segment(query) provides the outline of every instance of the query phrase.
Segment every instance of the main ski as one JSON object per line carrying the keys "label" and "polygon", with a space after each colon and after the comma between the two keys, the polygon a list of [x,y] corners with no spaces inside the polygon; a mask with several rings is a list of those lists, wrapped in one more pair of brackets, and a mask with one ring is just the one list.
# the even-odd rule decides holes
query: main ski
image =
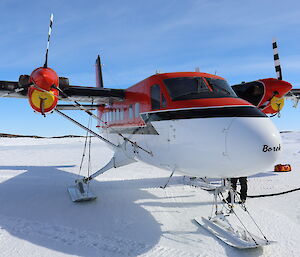
{"label": "main ski", "polygon": [[256,248],[266,246],[276,242],[272,241],[269,241],[261,238],[240,228],[235,229],[224,222],[217,218],[210,220],[202,217],[202,219],[194,218],[195,222],[199,225],[204,228],[225,243],[233,247],[241,249],[245,249]]}

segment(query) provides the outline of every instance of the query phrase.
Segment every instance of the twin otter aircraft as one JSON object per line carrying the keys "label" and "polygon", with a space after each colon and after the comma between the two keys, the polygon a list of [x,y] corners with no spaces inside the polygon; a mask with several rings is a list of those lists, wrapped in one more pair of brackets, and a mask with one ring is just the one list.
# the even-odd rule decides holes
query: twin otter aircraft
{"label": "twin otter aircraft", "polygon": [[[172,173],[176,172],[193,177],[227,178],[247,176],[262,172],[274,164],[281,150],[281,140],[279,132],[267,115],[277,115],[283,107],[283,97],[290,97],[297,102],[300,97],[300,90],[292,90],[292,85],[282,79],[276,43],[273,43],[275,66],[277,74],[277,79],[273,78],[261,79],[256,81],[230,86],[224,78],[206,73],[198,72],[180,72],[157,74],[149,77],[127,89],[109,89],[103,87],[100,57],[96,60],[96,75],[97,87],[71,86],[67,78],[59,77],[54,70],[48,67],[48,52],[53,16],[51,16],[45,65],[36,69],[29,75],[21,75],[18,82],[0,81],[0,89],[3,97],[17,97],[28,98],[30,105],[35,111],[44,115],[55,112],[63,116],[107,143],[116,153],[107,165],[89,177],[78,180],[76,186],[69,189],[73,201],[88,200],[95,198],[86,186],[88,181],[110,169],[126,165],[136,161],[141,161],[160,168],[168,170]],[[99,135],[62,112],[68,109],[75,109],[84,111],[92,117],[98,120]],[[95,106],[98,110],[98,116],[94,115],[91,111]],[[58,104],[59,101],[66,101],[72,104],[64,105]],[[264,244],[259,242],[252,247],[256,247]],[[85,101],[93,105],[83,105]]]}

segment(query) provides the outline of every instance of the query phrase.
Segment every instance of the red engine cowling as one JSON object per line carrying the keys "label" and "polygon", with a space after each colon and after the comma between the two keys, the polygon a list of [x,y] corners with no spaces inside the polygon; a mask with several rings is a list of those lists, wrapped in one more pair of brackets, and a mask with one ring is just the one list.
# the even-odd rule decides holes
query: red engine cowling
{"label": "red engine cowling", "polygon": [[[34,84],[29,88],[28,93],[29,102],[32,108],[36,111],[43,114],[51,112],[56,106],[58,102],[58,97],[59,93],[57,89],[59,85],[59,78],[54,70],[47,68],[40,67],[36,69],[31,73],[30,78],[30,82]],[[56,88],[52,87],[55,86]]]}
{"label": "red engine cowling", "polygon": [[289,83],[285,81],[272,78],[268,78],[270,79],[262,79],[258,81],[261,81],[264,85],[265,89],[265,93],[263,98],[258,106],[264,113],[270,114],[274,114],[278,112],[283,108],[284,104],[284,100],[283,96],[287,93],[292,89],[292,85]]}
{"label": "red engine cowling", "polygon": [[292,86],[291,84],[285,81],[272,78],[263,79],[251,82],[243,83],[236,85],[232,86],[233,89],[238,96],[243,99],[246,100],[261,109],[264,113],[269,114],[274,114],[278,112],[282,109],[284,105],[284,101],[283,96],[291,90]]}

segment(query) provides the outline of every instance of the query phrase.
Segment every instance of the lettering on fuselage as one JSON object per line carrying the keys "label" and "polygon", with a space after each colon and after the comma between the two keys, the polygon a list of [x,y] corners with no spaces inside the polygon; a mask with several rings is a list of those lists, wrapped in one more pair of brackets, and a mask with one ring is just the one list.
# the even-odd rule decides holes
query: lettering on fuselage
{"label": "lettering on fuselage", "polygon": [[281,146],[279,143],[279,146],[273,147],[271,147],[267,145],[263,145],[263,147],[262,151],[264,152],[268,152],[275,151],[273,152],[281,151]]}

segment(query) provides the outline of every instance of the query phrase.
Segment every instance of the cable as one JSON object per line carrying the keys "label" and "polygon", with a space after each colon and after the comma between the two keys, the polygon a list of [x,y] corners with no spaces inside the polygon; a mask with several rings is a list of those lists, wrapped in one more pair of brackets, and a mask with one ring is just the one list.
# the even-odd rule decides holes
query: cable
{"label": "cable", "polygon": [[85,142],[82,156],[79,170],[78,175],[79,177],[82,169],[83,162],[85,155],[87,142],[88,132],[87,130],[85,138]]}
{"label": "cable", "polygon": [[[87,130],[86,132],[85,141],[84,145],[83,152],[82,156],[79,170],[78,174],[78,178],[80,176],[83,164],[84,158],[85,158],[87,145],[89,135],[91,137],[90,133]],[[91,127],[90,122],[91,124],[91,119],[89,116],[88,127],[89,128]],[[89,155],[89,159],[90,161],[90,157]],[[89,171],[88,169],[88,174],[89,172]],[[89,146],[90,148],[90,143]],[[89,169],[89,167],[87,168]]]}
{"label": "cable", "polygon": [[249,216],[257,228],[260,232],[261,234],[268,243],[269,243],[269,241],[264,234],[256,222],[252,216],[249,212],[247,208],[245,207],[247,206],[243,206],[243,208],[241,205],[241,208],[248,213]]}
{"label": "cable", "polygon": [[[92,137],[89,133],[88,151],[88,177],[90,176],[91,164],[91,143]],[[92,119],[93,118],[89,117],[89,122],[91,128],[92,125]]]}
{"label": "cable", "polygon": [[300,188],[296,188],[291,190],[290,190],[277,193],[268,194],[256,195],[247,195],[248,198],[256,198],[265,197],[276,196],[285,194],[293,192],[298,191],[300,190]]}

